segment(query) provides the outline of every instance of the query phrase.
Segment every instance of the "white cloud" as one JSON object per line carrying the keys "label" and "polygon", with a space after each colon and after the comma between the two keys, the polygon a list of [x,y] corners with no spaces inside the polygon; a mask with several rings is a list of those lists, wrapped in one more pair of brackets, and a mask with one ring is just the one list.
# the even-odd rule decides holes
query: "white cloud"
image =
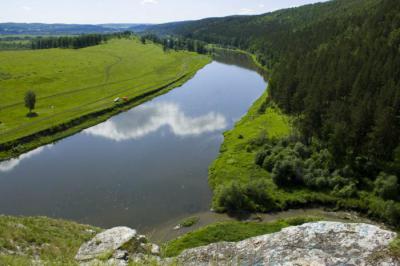
{"label": "white cloud", "polygon": [[116,141],[123,141],[133,139],[138,139],[158,130],[164,126],[168,126],[175,135],[180,136],[185,136],[198,135],[209,132],[225,129],[227,125],[225,117],[220,114],[212,112],[202,116],[196,117],[189,117],[184,114],[177,104],[171,103],[157,103],[138,107],[127,113],[120,120],[114,119],[85,130],[84,133],[95,136],[99,136]]}
{"label": "white cloud", "polygon": [[240,8],[239,14],[244,15],[251,15],[256,13],[256,10],[249,8],[242,8],[241,10]]}
{"label": "white cloud", "polygon": [[143,5],[154,4],[152,5],[157,4],[159,3],[158,0],[142,0],[141,4]]}
{"label": "white cloud", "polygon": [[30,11],[33,9],[29,6],[22,6],[22,9],[26,11]]}
{"label": "white cloud", "polygon": [[20,164],[22,160],[28,159],[42,152],[47,148],[51,148],[53,145],[51,144],[49,145],[43,146],[29,152],[21,155],[17,158],[14,158],[6,161],[0,162],[0,172],[7,172],[12,170]]}
{"label": "white cloud", "polygon": [[259,8],[264,8],[265,6],[265,5],[261,3],[260,5],[259,3]]}

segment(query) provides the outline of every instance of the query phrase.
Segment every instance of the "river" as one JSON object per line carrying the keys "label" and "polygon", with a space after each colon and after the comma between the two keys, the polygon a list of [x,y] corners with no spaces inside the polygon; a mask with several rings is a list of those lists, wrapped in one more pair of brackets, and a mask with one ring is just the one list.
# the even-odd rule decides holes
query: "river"
{"label": "river", "polygon": [[245,64],[234,64],[230,59],[223,62],[214,61],[202,69],[189,81],[182,86],[137,107],[113,117],[105,122],[53,144],[41,147],[14,159],[0,163],[0,214],[32,216],[42,215],[57,218],[62,218],[104,227],[124,225],[141,230],[152,228],[178,217],[206,211],[210,208],[211,193],[207,183],[208,167],[217,156],[223,139],[223,132],[230,129],[243,116],[254,101],[261,96],[267,85],[263,77]]}

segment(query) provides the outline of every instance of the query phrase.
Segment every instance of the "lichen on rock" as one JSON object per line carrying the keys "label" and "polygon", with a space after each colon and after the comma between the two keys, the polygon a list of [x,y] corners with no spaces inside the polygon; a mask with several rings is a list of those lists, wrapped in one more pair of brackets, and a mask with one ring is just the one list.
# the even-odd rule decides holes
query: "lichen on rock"
{"label": "lichen on rock", "polygon": [[288,227],[277,233],[252,238],[236,243],[221,242],[184,251],[177,259],[179,264],[186,265],[250,265],[339,265],[390,265],[395,266],[400,265],[398,260],[387,255],[375,256],[375,254],[385,254],[390,242],[396,237],[396,233],[381,229],[373,225],[330,222],[319,222],[315,223],[309,223],[299,226]]}
{"label": "lichen on rock", "polygon": [[[400,262],[388,252],[390,242],[396,237],[396,233],[382,229],[374,225],[364,224],[332,222],[315,222],[296,226],[288,227],[279,232],[251,238],[238,242],[221,242],[187,250],[175,258],[161,258],[159,246],[149,242],[144,236],[136,235],[136,231],[128,228],[116,228],[105,231],[83,245],[76,256],[81,265],[127,265],[130,261],[136,265],[182,265],[187,266],[230,265],[265,265],[284,266],[295,265],[299,266],[312,265],[318,266],[329,265],[373,265],[400,266]],[[102,252],[109,252],[107,258],[101,258]]]}
{"label": "lichen on rock", "polygon": [[137,235],[135,230],[131,229],[127,227],[116,227],[105,231],[97,235],[91,240],[83,244],[80,248],[75,258],[78,261],[87,261],[97,259],[103,260],[106,259],[111,258],[115,251],[133,239]]}

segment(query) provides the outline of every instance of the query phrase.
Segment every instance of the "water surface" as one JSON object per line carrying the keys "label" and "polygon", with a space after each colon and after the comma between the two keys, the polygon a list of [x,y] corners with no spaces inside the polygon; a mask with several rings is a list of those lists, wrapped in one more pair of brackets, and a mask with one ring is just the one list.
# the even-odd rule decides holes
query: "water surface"
{"label": "water surface", "polygon": [[243,116],[251,105],[262,93],[266,87],[266,83],[262,77],[253,70],[238,66],[214,61],[198,72],[194,78],[181,87],[144,104],[114,117],[103,123],[51,145],[44,146],[12,160],[0,163],[0,213],[10,215],[42,215],[73,220],[104,227],[124,225],[143,230],[153,227],[179,216],[205,211],[209,209],[211,194],[207,182],[208,167],[218,154],[219,148],[223,140],[223,132],[233,127],[234,123]]}

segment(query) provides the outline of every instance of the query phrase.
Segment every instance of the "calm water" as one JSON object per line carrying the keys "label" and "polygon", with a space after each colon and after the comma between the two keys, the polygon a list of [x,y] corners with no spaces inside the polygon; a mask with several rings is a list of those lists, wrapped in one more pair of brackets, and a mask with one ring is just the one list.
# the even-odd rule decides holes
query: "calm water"
{"label": "calm water", "polygon": [[253,70],[229,64],[214,61],[196,74],[194,78],[181,87],[140,106],[114,117],[103,123],[52,145],[45,146],[12,160],[0,163],[0,213],[11,215],[43,215],[53,217],[70,219],[80,222],[106,227],[125,225],[140,229],[156,226],[176,217],[209,209],[211,194],[207,184],[207,176],[208,166],[216,157],[223,139],[222,133],[231,128],[266,88],[266,83],[262,77]]}

